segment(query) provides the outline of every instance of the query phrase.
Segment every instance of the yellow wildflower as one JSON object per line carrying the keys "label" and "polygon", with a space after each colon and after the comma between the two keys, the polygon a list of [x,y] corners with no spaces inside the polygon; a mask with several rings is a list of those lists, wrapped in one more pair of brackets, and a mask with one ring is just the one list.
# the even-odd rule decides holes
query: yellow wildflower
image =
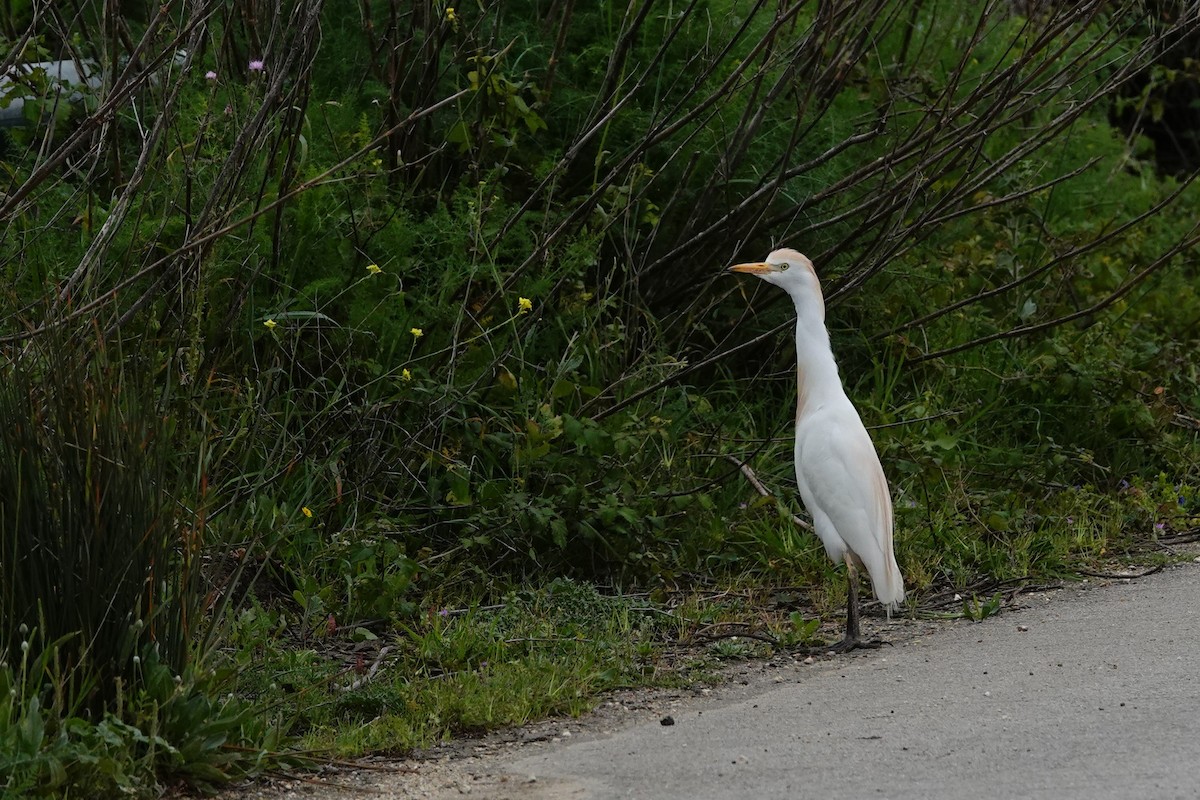
{"label": "yellow wildflower", "polygon": [[278,324],[272,319],[268,319],[263,322],[264,327],[270,330],[275,328]]}
{"label": "yellow wildflower", "polygon": [[447,21],[453,23],[457,20],[456,15],[454,7],[447,7],[445,14]]}
{"label": "yellow wildflower", "polygon": [[402,370],[400,377],[402,381],[408,382],[412,380],[412,376],[409,369],[406,368]]}
{"label": "yellow wildflower", "polygon": [[521,296],[518,301],[518,313],[521,314],[531,312],[533,307],[532,301],[529,299]]}
{"label": "yellow wildflower", "polygon": [[410,332],[414,338],[420,338],[423,334],[423,329],[414,327],[410,331]]}
{"label": "yellow wildflower", "polygon": [[313,518],[313,511],[308,507],[304,506],[301,510],[305,517],[309,518]]}
{"label": "yellow wildflower", "polygon": [[377,264],[371,263],[366,268],[369,274],[376,275],[382,273],[383,271]]}

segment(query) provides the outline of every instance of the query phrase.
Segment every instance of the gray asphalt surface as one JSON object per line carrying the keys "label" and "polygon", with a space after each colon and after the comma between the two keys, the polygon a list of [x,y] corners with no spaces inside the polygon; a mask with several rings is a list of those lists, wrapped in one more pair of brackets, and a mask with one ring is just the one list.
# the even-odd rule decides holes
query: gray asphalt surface
{"label": "gray asphalt surface", "polygon": [[473,796],[607,799],[801,798],[1198,798],[1200,787],[1200,568],[1187,564],[1132,582],[1023,599],[1030,608],[975,623],[964,623],[861,657],[844,657],[790,669],[782,682],[751,697],[712,709],[697,701],[674,710],[674,725],[664,726],[656,718],[595,739],[561,743],[488,769],[490,779],[474,784]]}

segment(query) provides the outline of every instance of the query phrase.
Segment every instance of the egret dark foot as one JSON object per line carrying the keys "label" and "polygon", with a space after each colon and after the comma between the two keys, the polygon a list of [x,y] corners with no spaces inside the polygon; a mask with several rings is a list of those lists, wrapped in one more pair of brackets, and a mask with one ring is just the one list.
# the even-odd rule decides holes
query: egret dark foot
{"label": "egret dark foot", "polygon": [[858,581],[857,570],[852,560],[848,556],[846,561],[848,581],[846,634],[841,641],[829,646],[802,648],[794,652],[798,655],[823,655],[831,653],[838,654],[845,653],[858,649],[877,649],[885,645],[892,646],[889,642],[877,639],[863,639],[860,632],[858,600]]}

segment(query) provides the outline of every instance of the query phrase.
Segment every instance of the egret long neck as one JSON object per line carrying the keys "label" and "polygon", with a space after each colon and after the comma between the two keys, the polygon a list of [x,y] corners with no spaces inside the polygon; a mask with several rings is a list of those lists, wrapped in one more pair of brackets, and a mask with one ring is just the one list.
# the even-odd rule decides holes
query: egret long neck
{"label": "egret long neck", "polygon": [[833,398],[844,397],[844,393],[830,344],[828,333],[824,323],[824,308],[822,299],[818,296],[805,295],[793,298],[797,313],[796,338],[798,382],[797,391],[797,422],[808,411],[814,410]]}

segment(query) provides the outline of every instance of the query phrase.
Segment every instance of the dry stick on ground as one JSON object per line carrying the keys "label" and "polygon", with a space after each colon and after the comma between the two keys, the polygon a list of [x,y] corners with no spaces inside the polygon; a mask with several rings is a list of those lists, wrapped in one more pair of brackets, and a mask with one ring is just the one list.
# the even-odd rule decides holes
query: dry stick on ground
{"label": "dry stick on ground", "polygon": [[1142,578],[1161,571],[1164,565],[1158,565],[1137,573],[1115,573],[1094,571],[1086,569],[1075,569],[1078,574],[1091,577],[1110,579],[1133,579]]}
{"label": "dry stick on ground", "polygon": [[1157,537],[1156,542],[1162,546],[1166,546],[1175,545],[1200,541],[1200,527],[1198,527],[1170,535],[1161,535]]}
{"label": "dry stick on ground", "polygon": [[364,686],[372,680],[379,670],[383,660],[390,651],[391,646],[384,646],[380,650],[373,661],[371,665],[363,675],[355,680],[347,686],[343,687],[343,691],[354,691]]}
{"label": "dry stick on ground", "polygon": [[956,589],[952,588],[925,598],[920,605],[920,609],[931,610],[961,602],[962,598],[968,595],[983,595],[1005,591],[1005,587],[1012,586],[1021,587],[1024,582],[1029,580],[1031,576],[1027,575],[998,581],[986,578],[978,581],[968,586]]}
{"label": "dry stick on ground", "polygon": [[[693,634],[689,639],[691,644],[706,644],[723,639],[736,638],[740,637],[762,641],[777,647],[781,645],[779,640],[773,636],[750,629],[749,623],[738,622],[713,623]],[[717,628],[740,626],[733,630],[717,632]]]}
{"label": "dry stick on ground", "polygon": [[[773,497],[772,493],[763,485],[749,465],[741,461],[732,455],[726,455],[726,459],[737,466],[742,473],[756,490],[764,497]],[[793,513],[790,518],[798,527],[811,532],[813,528],[812,524],[802,519]]]}

